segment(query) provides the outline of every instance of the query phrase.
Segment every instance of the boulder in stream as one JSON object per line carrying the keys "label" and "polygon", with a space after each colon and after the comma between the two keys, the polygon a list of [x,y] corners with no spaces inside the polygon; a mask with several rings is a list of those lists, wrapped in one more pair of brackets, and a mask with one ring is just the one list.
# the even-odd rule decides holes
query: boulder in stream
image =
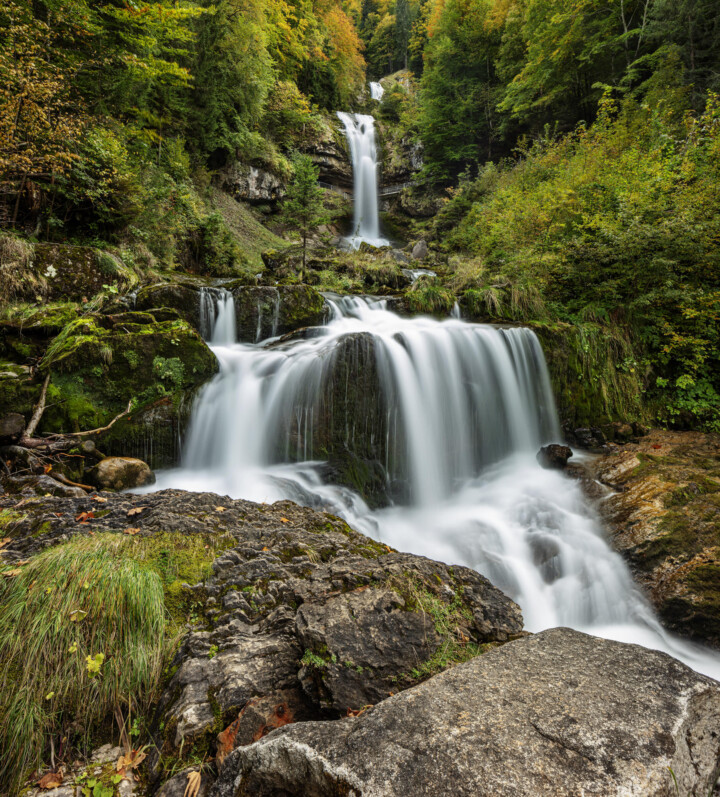
{"label": "boulder in stream", "polygon": [[553,629],[509,644],[451,669],[356,716],[333,722],[312,722],[280,728],[251,746],[237,748],[225,761],[209,797],[240,797],[246,795],[352,795],[356,797],[428,797],[451,793],[457,797],[539,797],[576,797],[582,795],[665,797],[676,794],[706,797],[718,777],[720,746],[717,718],[720,712],[720,684],[689,669],[667,655],[635,646],[595,638],[569,629]]}
{"label": "boulder in stream", "polygon": [[555,444],[551,444],[541,448],[536,457],[539,464],[544,468],[562,470],[567,466],[568,461],[573,455],[572,449],[567,446]]}

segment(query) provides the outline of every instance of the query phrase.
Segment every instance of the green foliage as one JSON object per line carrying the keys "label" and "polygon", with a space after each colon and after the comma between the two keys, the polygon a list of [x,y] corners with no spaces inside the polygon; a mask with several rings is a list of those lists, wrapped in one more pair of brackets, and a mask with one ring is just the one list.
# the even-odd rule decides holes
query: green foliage
{"label": "green foliage", "polygon": [[525,150],[522,162],[505,168],[487,167],[476,181],[469,181],[451,201],[446,217],[470,209],[448,239],[453,246],[472,251],[476,260],[455,278],[476,308],[484,303],[492,315],[522,320],[540,317],[541,305],[533,298],[522,313],[506,314],[508,286],[520,285],[539,296],[547,314],[578,324],[595,323],[611,338],[619,328],[621,338],[632,341],[633,356],[624,351],[616,365],[633,360],[646,381],[647,396],[660,422],[679,426],[700,425],[709,429],[719,429],[720,345],[720,271],[717,267],[716,242],[720,233],[720,213],[716,188],[720,167],[720,114],[715,97],[711,95],[704,115],[678,117],[671,112],[628,103],[621,109],[607,99],[595,126],[556,140],[543,139]]}
{"label": "green foliage", "polygon": [[111,538],[83,538],[42,552],[15,577],[3,579],[0,590],[3,609],[0,620],[0,741],[5,752],[0,770],[0,783],[4,789],[18,787],[25,773],[39,765],[50,736],[68,735],[67,743],[89,742],[93,730],[117,706],[144,705],[159,680],[164,650],[164,603],[162,585],[157,575],[144,569],[125,555],[126,541],[118,536]]}
{"label": "green foliage", "polygon": [[282,217],[285,224],[290,227],[299,231],[302,237],[303,249],[302,271],[300,277],[304,279],[306,261],[307,239],[321,225],[329,222],[329,214],[325,211],[324,200],[324,192],[318,184],[319,169],[314,165],[311,156],[300,154],[294,157],[293,162],[294,173],[284,200],[282,210]]}

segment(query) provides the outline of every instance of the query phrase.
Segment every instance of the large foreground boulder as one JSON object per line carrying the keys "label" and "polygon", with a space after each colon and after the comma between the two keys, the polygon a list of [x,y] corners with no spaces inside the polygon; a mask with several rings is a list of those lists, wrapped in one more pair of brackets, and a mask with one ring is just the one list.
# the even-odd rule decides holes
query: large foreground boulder
{"label": "large foreground boulder", "polygon": [[716,720],[720,713],[720,684],[700,675],[666,655],[635,646],[598,639],[567,629],[554,629],[507,645],[445,672],[360,714],[337,722],[312,722],[281,728],[253,745],[236,749],[226,760],[210,797],[313,795],[319,797],[341,794],[356,797],[434,797],[438,795],[506,797],[577,797],[581,795],[667,797],[673,794],[707,796],[720,769],[720,734]]}

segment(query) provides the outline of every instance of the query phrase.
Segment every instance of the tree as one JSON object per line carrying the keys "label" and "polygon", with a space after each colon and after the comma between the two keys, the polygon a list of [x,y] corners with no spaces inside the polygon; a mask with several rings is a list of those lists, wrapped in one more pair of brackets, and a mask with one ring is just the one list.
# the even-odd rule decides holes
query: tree
{"label": "tree", "polygon": [[410,37],[412,21],[409,0],[396,0],[395,10],[396,26],[396,37],[399,59],[406,70],[408,67],[408,46]]}
{"label": "tree", "polygon": [[282,210],[283,221],[290,227],[299,231],[302,235],[303,249],[302,267],[300,277],[302,282],[305,277],[307,242],[308,236],[323,224],[329,222],[329,214],[325,211],[323,199],[323,190],[318,184],[319,169],[314,164],[311,157],[305,154],[298,154],[293,159],[294,174],[287,191]]}

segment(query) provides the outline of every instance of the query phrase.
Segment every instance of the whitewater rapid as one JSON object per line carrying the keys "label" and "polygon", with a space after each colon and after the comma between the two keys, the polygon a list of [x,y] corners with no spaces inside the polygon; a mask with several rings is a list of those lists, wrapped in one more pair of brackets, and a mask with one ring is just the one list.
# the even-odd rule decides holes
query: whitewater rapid
{"label": "whitewater rapid", "polygon": [[[330,297],[331,319],[312,336],[277,345],[235,343],[234,313],[230,294],[215,294],[215,318],[206,336],[220,363],[220,372],[199,394],[184,446],[181,468],[159,472],[153,490],[168,488],[213,492],[265,503],[288,499],[341,516],[354,528],[397,549],[476,569],[520,604],[528,631],[567,626],[599,636],[661,649],[699,671],[720,679],[720,655],[667,634],[635,584],[623,559],[610,548],[598,518],[575,481],[538,465],[534,456],[541,444],[559,440],[560,432],[541,346],[532,331],[469,324],[457,319],[402,318],[388,311],[383,300]],[[359,332],[372,336],[382,391],[388,414],[388,446],[403,469],[387,476],[408,481],[407,501],[375,511],[352,489],[327,482],[323,465],[313,450],[313,431],[321,410],[318,397],[333,374],[333,356],[340,342]],[[349,441],[354,433],[347,418]]]}

